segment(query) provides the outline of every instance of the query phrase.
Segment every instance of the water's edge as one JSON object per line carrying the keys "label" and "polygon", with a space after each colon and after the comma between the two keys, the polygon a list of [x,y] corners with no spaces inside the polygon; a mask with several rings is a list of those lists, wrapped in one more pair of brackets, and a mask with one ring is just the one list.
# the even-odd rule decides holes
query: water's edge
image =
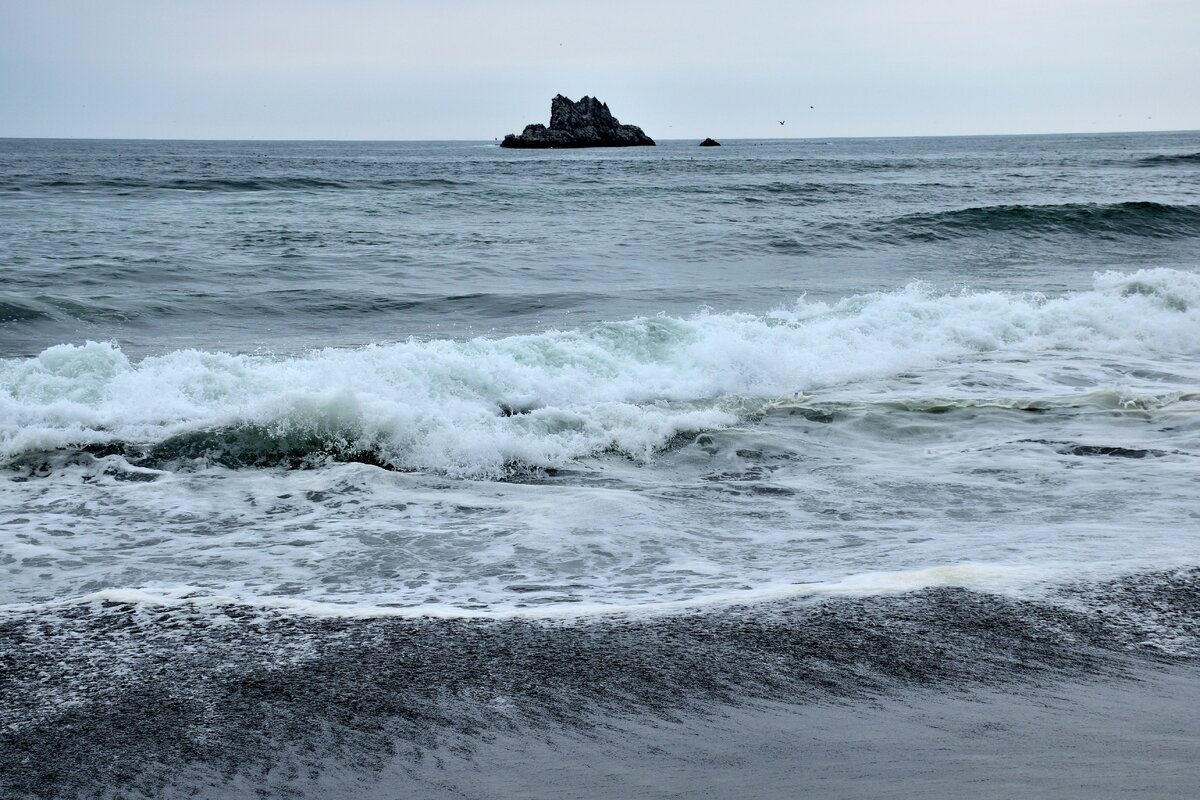
{"label": "water's edge", "polygon": [[206,776],[213,797],[238,796],[249,785],[299,797],[318,796],[308,774],[350,775],[369,788],[394,761],[418,767],[423,759],[468,758],[475,747],[504,738],[533,741],[571,731],[598,736],[614,720],[669,723],[683,714],[712,714],[757,703],[870,705],[918,688],[943,692],[1015,690],[1066,682],[1124,680],[1144,672],[1195,665],[1200,654],[1200,570],[1143,575],[1101,584],[1064,587],[1057,602],[1029,601],[955,589],[935,589],[893,596],[781,602],[746,608],[660,617],[611,616],[576,622],[411,619],[325,620],[231,609],[218,614],[120,604],[98,604],[49,615],[6,615],[0,626],[4,730],[0,732],[0,771],[9,797],[161,796],[181,774]]}

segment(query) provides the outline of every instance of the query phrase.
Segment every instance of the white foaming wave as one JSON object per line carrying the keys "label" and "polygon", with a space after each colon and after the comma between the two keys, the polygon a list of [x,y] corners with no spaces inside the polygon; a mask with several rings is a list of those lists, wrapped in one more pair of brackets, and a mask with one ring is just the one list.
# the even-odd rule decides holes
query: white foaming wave
{"label": "white foaming wave", "polygon": [[861,573],[819,582],[774,584],[680,599],[599,603],[577,602],[540,605],[536,607],[497,606],[486,608],[472,608],[448,604],[425,604],[413,606],[374,605],[370,603],[333,602],[286,597],[257,597],[251,594],[215,592],[191,585],[108,589],[44,602],[0,604],[0,613],[24,614],[90,605],[126,605],[156,608],[187,608],[216,611],[227,608],[250,609],[308,617],[354,619],[389,618],[427,618],[492,620],[515,619],[576,619],[613,615],[655,615],[697,612],[799,599],[893,595],[934,588],[957,588],[1003,594],[1019,594],[1062,580],[1065,574],[1047,567],[1015,566],[966,562],[918,569]]}
{"label": "white foaming wave", "polygon": [[1200,345],[1200,274],[1156,269],[1096,275],[1094,290],[1056,297],[998,292],[938,292],[917,283],[893,292],[856,295],[831,304],[805,301],[764,315],[703,313],[689,318],[645,318],[571,331],[554,331],[496,339],[412,341],[280,358],[184,350],[131,362],[114,343],[53,346],[34,358],[0,361],[0,458],[115,441],[147,446],[202,432],[250,431],[269,448],[288,452],[318,444],[335,451],[368,451],[401,469],[431,469],[455,476],[500,476],[510,463],[553,468],[607,449],[644,459],[678,433],[729,426],[753,406],[802,391],[889,376],[983,353],[1064,350],[1167,355],[1196,353]]}

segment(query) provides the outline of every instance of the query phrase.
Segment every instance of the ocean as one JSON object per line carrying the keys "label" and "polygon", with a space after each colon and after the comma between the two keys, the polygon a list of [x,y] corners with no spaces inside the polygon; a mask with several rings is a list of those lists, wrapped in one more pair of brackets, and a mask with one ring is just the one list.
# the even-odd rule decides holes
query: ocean
{"label": "ocean", "polygon": [[648,148],[511,152],[491,142],[273,142],[0,140],[0,793],[5,797],[510,797],[873,796],[918,788],[929,796],[1187,796],[1200,771],[1200,315],[1200,133],[730,141],[715,149],[673,140]]}

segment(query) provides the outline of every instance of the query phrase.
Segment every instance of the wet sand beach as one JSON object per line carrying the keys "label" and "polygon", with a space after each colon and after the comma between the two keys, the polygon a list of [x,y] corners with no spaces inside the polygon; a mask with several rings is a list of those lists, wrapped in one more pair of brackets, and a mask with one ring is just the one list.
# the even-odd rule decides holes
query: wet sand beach
{"label": "wet sand beach", "polygon": [[896,792],[934,797],[1187,797],[1200,764],[1200,669],[1197,665],[1197,571],[1137,575],[1105,584],[1063,586],[1051,598],[1023,599],[950,588],[886,596],[791,601],[660,616],[559,619],[316,618],[225,607],[96,605],[3,622],[5,729],[0,735],[0,766],[6,797],[613,797],[787,796],[874,797]]}

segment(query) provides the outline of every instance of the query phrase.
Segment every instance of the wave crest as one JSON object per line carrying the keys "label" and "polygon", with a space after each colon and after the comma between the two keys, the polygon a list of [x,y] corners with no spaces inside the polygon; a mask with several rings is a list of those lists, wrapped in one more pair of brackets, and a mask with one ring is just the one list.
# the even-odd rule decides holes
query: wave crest
{"label": "wave crest", "polygon": [[1066,351],[1194,356],[1200,348],[1200,274],[1161,269],[1097,275],[1094,290],[1054,298],[998,292],[938,292],[917,283],[899,291],[851,296],[832,304],[804,301],[765,315],[704,313],[688,318],[657,317],[496,339],[409,341],[350,350],[326,350],[285,358],[183,350],[131,362],[116,344],[58,345],[33,358],[0,360],[0,458],[11,463],[32,454],[116,444],[162,465],[196,458],[236,466],[297,465],[320,458],[367,461],[405,470],[434,470],[460,476],[503,476],[516,465],[553,469],[605,451],[646,459],[684,432],[721,428],[795,393],[882,379],[988,353],[1009,352],[1034,362],[1044,352]]}
{"label": "wave crest", "polygon": [[1139,164],[1150,166],[1188,164],[1200,164],[1200,152],[1194,152],[1192,153],[1158,154],[1145,157],[1139,160]]}
{"label": "wave crest", "polygon": [[1021,205],[989,206],[903,216],[877,226],[877,231],[889,238],[920,241],[937,241],[999,233],[1102,237],[1131,236],[1157,238],[1184,238],[1200,236],[1200,207],[1138,201],[1104,205],[1092,204],[1072,204],[1029,206]]}

